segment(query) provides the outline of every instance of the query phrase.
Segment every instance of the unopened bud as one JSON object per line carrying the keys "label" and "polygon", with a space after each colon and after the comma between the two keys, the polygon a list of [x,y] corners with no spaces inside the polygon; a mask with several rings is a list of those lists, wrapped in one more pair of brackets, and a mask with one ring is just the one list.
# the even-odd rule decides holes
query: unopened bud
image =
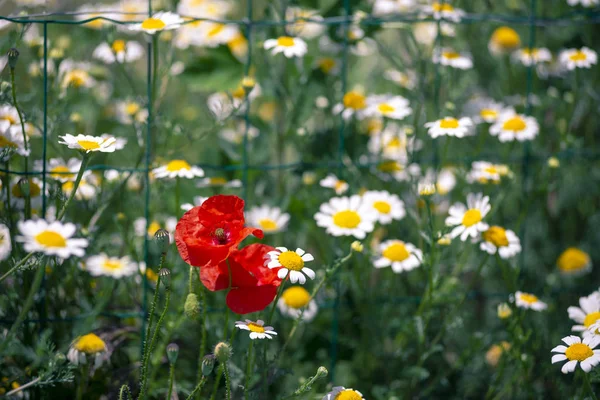
{"label": "unopened bud", "polygon": [[364,250],[364,245],[359,241],[353,241],[351,245],[351,250],[355,252],[362,253]]}
{"label": "unopened bud", "polygon": [[507,303],[501,303],[500,305],[499,303],[497,310],[498,316],[500,319],[504,319],[508,318],[512,315],[512,311],[510,307]]}
{"label": "unopened bud", "polygon": [[215,362],[215,356],[211,354],[205,356],[202,361],[202,374],[205,376],[209,376],[212,372],[214,368]]}
{"label": "unopened bud", "polygon": [[242,86],[245,90],[246,93],[248,93],[253,89],[256,84],[254,78],[247,76],[245,76],[242,80]]}
{"label": "unopened bud", "polygon": [[317,371],[317,376],[322,377],[322,376],[326,376],[328,375],[328,371],[324,366],[320,366]]}
{"label": "unopened bud", "polygon": [[167,356],[170,364],[175,364],[178,356],[179,350],[179,346],[175,343],[170,343],[167,347]]}
{"label": "unopened bud", "polygon": [[19,55],[19,51],[15,48],[10,48],[7,53],[8,57],[8,63],[10,68],[13,69],[15,68],[18,60]]}
{"label": "unopened bud", "polygon": [[170,236],[169,232],[164,229],[160,228],[162,229],[159,229],[155,232],[154,237],[156,244],[159,250],[162,254],[166,254],[168,250],[170,243]]}
{"label": "unopened bud", "polygon": [[232,354],[232,350],[231,346],[227,343],[223,342],[219,342],[215,347],[214,350],[214,354],[217,360],[221,363],[225,363],[231,358]]}
{"label": "unopened bud", "polygon": [[193,293],[189,293],[184,304],[184,312],[187,317],[192,319],[198,316],[200,312],[200,303],[199,303],[197,295]]}

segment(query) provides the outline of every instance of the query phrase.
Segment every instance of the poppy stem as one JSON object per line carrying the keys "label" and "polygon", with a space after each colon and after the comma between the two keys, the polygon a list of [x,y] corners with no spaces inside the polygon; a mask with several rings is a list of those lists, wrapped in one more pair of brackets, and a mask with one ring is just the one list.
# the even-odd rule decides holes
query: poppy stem
{"label": "poppy stem", "polygon": [[226,400],[231,400],[231,386],[229,369],[227,365],[227,362],[226,362],[222,364],[225,378],[226,390]]}
{"label": "poppy stem", "polygon": [[272,306],[267,323],[267,325],[270,325],[272,320],[277,303],[283,291],[284,285],[285,287],[285,282],[287,282],[289,275],[288,273],[288,277],[285,278],[281,283],[275,299]]}
{"label": "poppy stem", "polygon": [[200,393],[200,390],[203,386],[206,381],[206,377],[204,376],[203,375],[199,382],[194,389],[187,398],[186,400],[192,400],[195,395]]}

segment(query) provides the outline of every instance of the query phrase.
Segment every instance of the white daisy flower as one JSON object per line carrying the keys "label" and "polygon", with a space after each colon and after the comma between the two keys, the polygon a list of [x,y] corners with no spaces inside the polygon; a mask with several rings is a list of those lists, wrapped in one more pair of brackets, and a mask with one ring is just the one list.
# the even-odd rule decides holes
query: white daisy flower
{"label": "white daisy flower", "polygon": [[[235,144],[242,144],[244,140],[246,133],[246,127],[244,122],[241,121],[235,125],[235,128],[228,128],[222,129],[219,133],[220,137],[228,142]],[[252,140],[259,136],[259,129],[253,126],[249,125],[247,131],[248,141]]]}
{"label": "white daisy flower", "polygon": [[[133,223],[135,236],[142,237],[147,234],[149,237],[153,237],[158,230],[162,228],[168,231],[172,236],[175,231],[178,220],[176,217],[168,217],[160,220],[161,222],[154,220],[150,221],[149,227],[146,227],[146,222],[145,218],[142,217],[135,219]],[[170,241],[173,243],[173,240]]]}
{"label": "white daisy flower", "polygon": [[557,266],[560,272],[565,275],[580,275],[591,271],[592,267],[592,263],[590,255],[580,249],[573,247],[569,247],[561,253],[557,260]]}
{"label": "white daisy flower", "polygon": [[85,151],[86,153],[93,152],[114,152],[116,148],[117,139],[113,137],[108,137],[106,138],[95,136],[80,134],[76,136],[69,134],[62,136],[58,136],[63,140],[58,142],[61,144],[65,144],[71,149],[75,149]]}
{"label": "white daisy flower", "polygon": [[349,186],[347,182],[339,179],[333,174],[329,174],[325,179],[320,180],[320,187],[330,188],[334,189],[337,195],[339,195],[344,193],[348,190]]}
{"label": "white daisy flower", "polygon": [[412,110],[409,105],[409,101],[405,98],[401,96],[395,96],[387,94],[385,95],[372,95],[367,98],[367,108],[365,111],[365,115],[372,117],[384,117],[397,120],[401,120],[412,113]]}
{"label": "white daisy flower", "polygon": [[144,20],[142,23],[129,25],[129,29],[135,31],[143,31],[149,34],[153,34],[165,30],[170,30],[177,29],[186,21],[177,14],[169,12],[159,12]]}
{"label": "white daisy flower", "polygon": [[88,28],[95,29],[101,29],[111,24],[111,22],[99,18],[102,18],[100,17],[119,19],[120,16],[113,13],[106,13],[106,5],[97,3],[93,3],[89,4],[85,4],[78,8],[74,14],[75,20],[80,21],[94,19],[93,21],[87,22],[82,25]]}
{"label": "white daisy flower", "polygon": [[416,4],[415,0],[375,0],[373,5],[372,14],[376,16],[380,16],[385,15],[402,13],[407,12],[413,10]]}
{"label": "white daisy flower", "polygon": [[269,39],[264,42],[264,50],[271,50],[271,54],[275,55],[279,53],[283,53],[285,57],[289,58],[296,57],[301,57],[305,55],[307,51],[307,46],[303,39],[287,36],[282,36],[276,39]]}
{"label": "white daisy flower", "polygon": [[223,177],[207,177],[200,180],[196,185],[198,188],[213,187],[238,188],[242,186],[242,181],[238,179],[228,180]]}
{"label": "white daisy flower", "polygon": [[370,204],[363,202],[361,197],[357,195],[349,197],[336,197],[332,198],[326,203],[321,204],[319,211],[314,216],[318,226],[325,228],[328,233],[334,236],[353,236],[359,239],[364,239],[367,233],[373,231],[375,222],[378,220],[378,214],[374,208]]}
{"label": "white daisy flower", "polygon": [[[53,158],[48,161],[46,169],[47,173],[50,178],[61,182],[74,181],[81,166],[81,159],[75,158],[71,158],[66,162],[61,158]],[[39,160],[34,163],[35,170],[43,170],[43,160]],[[90,171],[85,171],[84,176],[92,172]]]}
{"label": "white daisy flower", "polygon": [[577,68],[589,68],[597,63],[597,53],[587,47],[583,47],[580,49],[567,49],[562,51],[559,56],[559,60],[561,64],[569,70],[573,70]]}
{"label": "white daisy flower", "polygon": [[263,230],[264,233],[273,233],[280,232],[285,230],[290,218],[290,214],[286,213],[283,213],[281,209],[277,207],[271,207],[267,205],[264,205],[259,207],[252,207],[246,214],[247,225],[250,226],[258,227]]}
{"label": "white daisy flower", "polygon": [[10,256],[12,249],[11,238],[9,229],[5,224],[0,224],[0,262],[6,259]]}
{"label": "white daisy flower", "polygon": [[584,7],[592,7],[596,5],[600,4],[600,0],[567,0],[567,3],[571,6],[575,6],[579,4]]}
{"label": "white daisy flower", "polygon": [[485,161],[476,161],[472,163],[472,168],[467,175],[467,182],[471,183],[478,182],[484,184],[491,183],[499,183],[502,177],[506,177],[511,175],[511,172],[508,166],[503,164],[495,164]]}
{"label": "white daisy flower", "polygon": [[491,226],[489,229],[482,233],[482,238],[483,240],[480,245],[481,250],[485,251],[490,254],[494,254],[498,253],[502,259],[507,259],[512,257],[521,252],[520,238],[511,230],[507,230],[499,226]]}
{"label": "white daisy flower", "polygon": [[199,196],[195,196],[193,200],[193,204],[189,203],[185,203],[181,205],[181,209],[186,212],[190,210],[194,207],[202,205],[208,198],[208,197]]}
{"label": "white daisy flower", "polygon": [[433,185],[436,192],[443,196],[447,194],[455,188],[457,181],[453,168],[449,167],[443,167],[437,174],[437,180],[436,177],[436,171],[432,169],[428,169],[425,175],[425,178],[420,182],[427,183]]}
{"label": "white daisy flower", "polygon": [[589,329],[594,327],[597,322],[600,322],[600,292],[594,292],[588,296],[581,297],[579,300],[580,307],[571,306],[567,309],[570,320],[571,319],[579,324],[572,326],[572,331],[581,332],[584,337],[598,335],[600,334],[596,329]]}
{"label": "white daisy flower", "polygon": [[380,178],[387,181],[391,177],[397,181],[403,182],[404,181],[409,181],[421,175],[421,169],[418,164],[414,163],[407,165],[405,162],[401,162],[397,160],[385,160],[377,165],[376,170]]}
{"label": "white daisy flower", "polygon": [[148,109],[137,102],[132,100],[120,100],[115,103],[115,117],[117,120],[119,122],[126,125],[130,125],[136,123],[142,124],[146,122],[148,115]]}
{"label": "white daisy flower", "polygon": [[116,279],[133,275],[138,272],[138,264],[130,259],[130,257],[126,256],[120,258],[118,257],[110,257],[103,253],[89,257],[85,260],[85,270],[93,276],[108,276]]}
{"label": "white daisy flower", "polygon": [[311,299],[310,293],[303,286],[291,286],[284,290],[280,298],[277,303],[278,308],[282,314],[289,316],[295,319],[301,316],[303,321],[310,321],[315,317],[318,310],[318,307],[315,301]]}
{"label": "white daisy flower", "polygon": [[272,339],[272,336],[277,334],[271,326],[264,326],[264,320],[257,320],[256,322],[246,319],[245,322],[240,321],[236,321],[235,326],[240,329],[250,331],[249,335],[250,339]]}
{"label": "white daisy flower", "polygon": [[454,68],[464,70],[473,68],[473,62],[471,58],[470,54],[466,53],[462,54],[454,50],[447,48],[442,49],[436,49],[433,54],[433,63]]}
{"label": "white daisy flower", "polygon": [[214,48],[227,43],[234,39],[239,33],[239,29],[236,25],[204,21],[198,26],[191,43],[196,46]]}
{"label": "white daisy flower", "polygon": [[112,135],[105,133],[104,133],[100,135],[101,138],[107,140],[115,140],[114,146],[116,151],[117,150],[121,150],[124,148],[128,141],[126,138],[119,137],[115,137]]}
{"label": "white daisy flower", "polygon": [[28,252],[41,252],[50,256],[57,256],[63,259],[69,258],[72,255],[79,257],[84,256],[86,247],[88,246],[88,239],[72,238],[76,230],[76,226],[71,223],[63,223],[56,221],[49,223],[43,219],[18,221],[18,228],[20,235],[16,237],[16,241],[23,243],[24,250]]}
{"label": "white daisy flower", "polygon": [[178,3],[177,11],[181,15],[187,15],[192,16],[195,18],[205,18],[220,19],[230,12],[235,4],[228,1],[218,0],[202,1],[204,0],[183,0]]}
{"label": "white daisy flower", "polygon": [[[95,174],[89,173],[83,175],[85,175],[80,182],[75,195],[75,199],[80,200],[90,200],[96,198],[99,187],[99,180]],[[63,193],[68,197],[74,189],[74,180],[69,180],[62,183],[61,188]]]}
{"label": "white daisy flower", "polygon": [[517,307],[527,309],[531,309],[535,311],[542,311],[547,308],[547,304],[539,300],[537,296],[525,292],[517,291],[514,295],[514,301]]}
{"label": "white daisy flower", "polygon": [[348,120],[354,116],[360,120],[365,117],[365,113],[367,106],[367,99],[365,95],[358,91],[354,90],[348,92],[343,95],[342,103],[335,104],[331,111],[335,114],[341,114],[344,119]]}
{"label": "white daisy flower", "polygon": [[204,177],[204,171],[200,168],[195,166],[191,166],[187,161],[183,160],[172,160],[166,164],[152,170],[154,177],[158,179],[165,178],[173,179],[174,178],[181,178],[192,179],[196,177]]}
{"label": "white daisy flower", "polygon": [[409,271],[420,266],[422,261],[423,256],[422,251],[414,246],[413,244],[404,242],[399,240],[388,240],[383,242],[379,246],[379,256],[374,262],[374,266],[377,268],[382,268],[391,266],[392,270],[396,273],[400,273],[404,271]]}
{"label": "white daisy flower", "polygon": [[416,87],[417,79],[416,75],[414,71],[406,71],[404,72],[392,69],[388,69],[383,74],[384,78],[406,89],[411,90]]}
{"label": "white daisy flower", "polygon": [[324,33],[327,27],[322,21],[324,20],[322,16],[320,16],[316,10],[290,6],[286,8],[285,19],[290,22],[286,27],[287,31],[292,35],[308,39],[313,39]]}
{"label": "white daisy flower", "polygon": [[284,279],[288,276],[292,284],[298,282],[303,285],[306,281],[305,275],[311,279],[315,279],[315,272],[311,269],[304,266],[306,262],[314,261],[314,257],[298,247],[295,252],[284,247],[277,247],[276,249],[267,253],[268,258],[265,262],[266,266],[271,269],[276,268],[281,268],[277,271],[279,279]]}
{"label": "white daisy flower", "polygon": [[499,117],[498,121],[491,126],[489,131],[491,135],[498,136],[498,139],[502,142],[507,142],[516,140],[521,141],[533,140],[539,132],[539,125],[535,118],[509,111],[504,113]]}
{"label": "white daisy flower", "polygon": [[467,102],[465,109],[465,113],[470,116],[475,124],[488,123],[495,123],[504,112],[515,111],[501,103],[495,101],[491,99],[483,97],[476,97]]}
{"label": "white daisy flower", "polygon": [[[412,25],[412,29],[415,39],[419,44],[427,46],[433,46],[438,36],[438,22],[418,22],[413,24]],[[453,24],[448,22],[440,22],[440,33],[442,36],[453,37],[456,35],[456,30]]]}
{"label": "white daisy flower", "polygon": [[470,237],[477,238],[481,232],[485,231],[489,228],[488,224],[483,222],[483,220],[491,208],[488,196],[484,196],[480,193],[475,194],[471,193],[467,195],[467,206],[461,203],[457,203],[451,206],[449,210],[449,215],[444,222],[448,226],[454,226],[450,234],[452,238],[460,237],[461,241],[466,241]]}
{"label": "white daisy flower", "polygon": [[407,162],[409,153],[422,148],[422,142],[417,140],[414,136],[407,136],[413,127],[405,126],[401,126],[393,122],[386,124],[384,131],[377,131],[370,135],[369,141],[367,146],[370,153],[390,160],[398,160],[402,162]]}
{"label": "white daisy flower", "polygon": [[15,129],[11,129],[16,126],[11,127],[10,122],[5,119],[0,121],[0,152],[9,151],[13,151],[22,156],[27,156],[31,153],[29,149],[26,150],[22,133],[21,128]]}
{"label": "white daisy flower", "polygon": [[349,388],[345,388],[341,386],[333,387],[331,391],[324,396],[322,400],[365,400],[361,392]]}
{"label": "white daisy flower", "polygon": [[600,350],[594,350],[600,343],[600,336],[592,337],[587,337],[582,340],[577,336],[571,335],[563,338],[562,341],[569,346],[560,345],[553,348],[550,352],[559,353],[552,356],[552,364],[568,360],[561,368],[561,372],[565,374],[575,371],[578,361],[582,370],[587,373],[600,362]]}
{"label": "white daisy flower", "polygon": [[0,106],[0,121],[5,121],[9,123],[9,125],[19,125],[20,129],[20,120],[19,115],[17,110],[14,106],[7,104]]}
{"label": "white daisy flower", "polygon": [[67,358],[72,364],[76,365],[85,364],[92,361],[94,368],[98,368],[102,363],[108,360],[109,352],[106,343],[99,337],[93,333],[89,333],[74,340],[71,345],[67,354]]}
{"label": "white daisy flower", "polygon": [[376,214],[378,222],[384,225],[391,223],[394,220],[402,220],[406,214],[404,203],[396,194],[392,194],[386,191],[368,191],[363,194],[362,199],[363,203],[371,207]]}
{"label": "white daisy flower", "polygon": [[434,2],[430,5],[424,7],[424,11],[434,17],[434,19],[443,19],[452,21],[456,23],[460,22],[465,13],[462,9],[455,8],[450,4],[444,1],[445,2]]}
{"label": "white daisy flower", "polygon": [[122,39],[118,39],[109,44],[105,42],[99,45],[94,51],[92,55],[95,58],[107,64],[112,64],[116,62],[121,63],[127,63],[135,61],[141,58],[144,53],[144,47],[136,41],[127,41]]}
{"label": "white daisy flower", "polygon": [[548,62],[552,61],[552,55],[549,49],[545,48],[525,48],[517,50],[513,54],[513,59],[519,62],[525,66],[535,65],[539,63]]}
{"label": "white daisy flower", "polygon": [[440,136],[452,136],[460,138],[468,135],[473,124],[473,122],[470,117],[465,117],[458,119],[451,117],[446,117],[436,121],[426,123],[424,127],[428,128],[428,133],[432,138],[436,138]]}
{"label": "white daisy flower", "polygon": [[91,63],[77,62],[70,60],[65,60],[60,63],[58,74],[58,77],[62,91],[61,96],[65,94],[65,92],[69,87],[78,88],[86,88],[88,89],[97,86],[96,80],[90,75],[89,71],[92,67]]}
{"label": "white daisy flower", "polygon": [[[33,177],[23,182],[28,182],[29,186],[29,194],[30,204],[33,209],[37,209],[41,208],[43,200],[43,181],[37,178]],[[15,177],[11,182],[11,204],[19,209],[24,209],[26,196],[22,189],[22,185],[21,178]],[[48,194],[47,189],[45,194]]]}

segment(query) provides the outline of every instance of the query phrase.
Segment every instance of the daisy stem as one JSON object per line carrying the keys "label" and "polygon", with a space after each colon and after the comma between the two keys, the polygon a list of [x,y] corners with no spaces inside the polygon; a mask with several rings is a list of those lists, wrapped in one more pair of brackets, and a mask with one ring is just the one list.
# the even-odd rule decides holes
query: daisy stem
{"label": "daisy stem", "polygon": [[246,372],[244,388],[244,400],[248,400],[248,394],[250,382],[252,366],[251,359],[252,361],[252,353],[254,342],[254,340],[250,340],[250,343],[248,349],[246,361]]}
{"label": "daisy stem", "polygon": [[194,389],[186,399],[187,400],[192,400],[195,395],[200,393],[200,389],[201,389],[206,381],[206,377],[204,376],[202,376],[199,382]]}
{"label": "daisy stem", "polygon": [[175,190],[175,206],[176,204],[175,216],[178,217],[180,212],[180,178],[178,177],[176,177]]}
{"label": "daisy stem", "polygon": [[283,291],[283,289],[288,278],[289,277],[289,273],[288,272],[288,277],[286,277],[286,279],[282,281],[280,285],[275,299],[272,306],[271,310],[269,314],[269,317],[267,321],[267,325],[270,325],[277,305],[277,303]]}
{"label": "daisy stem", "polygon": [[[14,106],[18,114],[22,133],[24,142],[24,147],[25,151],[28,151],[28,142],[23,119],[21,111],[18,105],[16,93],[15,74],[15,68],[10,67],[11,84],[12,98]],[[25,193],[25,218],[28,219],[32,216],[31,215],[30,192]],[[28,155],[24,155],[24,171],[27,175],[28,169]]]}
{"label": "daisy stem", "polygon": [[82,162],[74,183],[73,188],[68,198],[64,204],[60,212],[57,217],[57,221],[60,221],[64,216],[66,212],[67,208],[72,200],[74,198],[83,175],[91,157],[90,153],[83,153]]}
{"label": "daisy stem", "polygon": [[593,389],[589,379],[588,374],[584,371],[582,370],[584,378],[585,385],[587,390],[591,396],[592,400],[598,400],[598,399]]}
{"label": "daisy stem", "polygon": [[169,400],[171,400],[172,397],[173,387],[175,367],[174,364],[170,363],[169,382],[169,387],[168,394],[166,399]]}
{"label": "daisy stem", "polygon": [[89,359],[84,365],[82,369],[82,373],[81,380],[77,388],[76,399],[78,400],[82,400],[86,389],[90,372],[89,363]]}
{"label": "daisy stem", "polygon": [[22,260],[13,267],[10,270],[0,277],[0,284],[4,279],[8,278],[8,277],[22,266],[23,266],[28,259],[35,253],[33,252],[28,253]]}

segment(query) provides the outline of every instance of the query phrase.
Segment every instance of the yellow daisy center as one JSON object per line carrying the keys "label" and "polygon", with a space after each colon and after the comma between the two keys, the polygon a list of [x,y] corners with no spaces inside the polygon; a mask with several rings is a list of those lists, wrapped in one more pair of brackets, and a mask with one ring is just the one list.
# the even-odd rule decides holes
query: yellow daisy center
{"label": "yellow daisy center", "polygon": [[35,236],[35,240],[40,244],[45,247],[59,248],[63,248],[67,246],[67,242],[65,238],[61,234],[54,231],[47,230],[43,231]]}
{"label": "yellow daisy center", "polygon": [[492,243],[495,247],[506,247],[509,243],[506,235],[506,231],[504,228],[497,226],[493,226],[483,233],[483,237],[485,241]]}
{"label": "yellow daisy center", "polygon": [[173,160],[168,163],[166,167],[166,170],[170,172],[176,172],[182,170],[191,170],[191,166],[186,161],[182,160]]}
{"label": "yellow daisy center", "polygon": [[74,176],[76,174],[71,173],[67,166],[57,166],[50,171],[50,175],[51,177],[56,179],[65,178],[70,178]]}
{"label": "yellow daisy center", "polygon": [[343,103],[346,108],[350,108],[356,110],[364,109],[366,106],[366,97],[361,94],[355,91],[350,91],[344,95],[343,99]]}
{"label": "yellow daisy center", "polygon": [[440,121],[440,128],[447,129],[455,129],[459,127],[459,122],[457,119],[453,118],[444,118],[444,119]]}
{"label": "yellow daisy center", "polygon": [[403,170],[403,168],[401,164],[396,161],[386,161],[381,163],[377,167],[380,171],[384,172],[389,173],[399,172]]}
{"label": "yellow daisy center", "polygon": [[152,221],[147,230],[148,235],[152,236],[161,228],[159,223],[156,221]]}
{"label": "yellow daisy center", "polygon": [[15,143],[9,140],[5,137],[4,136],[0,136],[0,147],[7,147],[18,148],[18,145]]}
{"label": "yellow daisy center", "polygon": [[0,117],[0,120],[5,120],[9,122],[10,122],[11,125],[17,123],[17,121],[13,116],[9,115],[4,115]]}
{"label": "yellow daisy center", "polygon": [[140,109],[140,105],[134,102],[130,102],[125,105],[125,112],[129,115],[133,115],[137,113]]}
{"label": "yellow daisy center", "polygon": [[373,207],[379,212],[383,214],[388,214],[391,210],[391,206],[388,202],[384,201],[376,201],[373,203]]}
{"label": "yellow daisy center", "polygon": [[262,333],[266,332],[264,327],[252,322],[247,324],[248,327],[251,332]]}
{"label": "yellow daisy center", "polygon": [[394,107],[387,103],[382,103],[378,105],[378,110],[383,114],[385,114],[393,112],[395,109]]}
{"label": "yellow daisy center", "polygon": [[[29,197],[32,198],[39,196],[41,194],[41,190],[40,186],[36,184],[33,180],[29,179]],[[26,196],[25,195],[22,191],[20,186],[17,182],[12,188],[11,191],[13,196],[20,198],[24,198]]]}
{"label": "yellow daisy center", "polygon": [[111,47],[114,53],[120,53],[125,51],[126,47],[126,43],[124,40],[118,39],[113,42]]}
{"label": "yellow daisy center", "polygon": [[438,3],[436,2],[432,4],[432,9],[436,12],[450,12],[454,11],[454,9],[452,5],[445,3]]}
{"label": "yellow daisy center", "polygon": [[207,36],[209,37],[213,37],[217,35],[222,32],[225,27],[225,24],[217,24],[208,32]]}
{"label": "yellow daisy center", "polygon": [[403,242],[396,242],[386,248],[383,252],[383,257],[395,262],[400,262],[406,260],[410,255]]}
{"label": "yellow daisy center", "polygon": [[594,354],[592,349],[588,345],[581,343],[576,343],[569,346],[565,352],[565,356],[571,361],[575,360],[582,361],[590,357]]}
{"label": "yellow daisy center", "polygon": [[277,39],[277,45],[279,46],[286,47],[290,47],[294,46],[295,43],[294,38],[287,36],[282,36]]}
{"label": "yellow daisy center", "polygon": [[90,333],[79,338],[75,343],[73,347],[77,350],[84,353],[88,354],[92,354],[101,352],[106,349],[106,345],[102,339],[96,335],[92,333]]}
{"label": "yellow daisy center", "polygon": [[153,269],[147,268],[145,274],[148,280],[153,282],[157,282],[158,278],[158,274],[152,270]]}
{"label": "yellow daisy center", "polygon": [[319,67],[322,71],[323,73],[328,74],[335,66],[336,65],[336,61],[332,58],[324,58],[319,61]]}
{"label": "yellow daisy center", "polygon": [[339,191],[343,189],[343,188],[346,184],[346,182],[342,180],[338,180],[334,185],[334,189],[337,191]]}
{"label": "yellow daisy center", "polygon": [[267,218],[258,221],[259,226],[265,231],[273,231],[277,229],[278,227],[277,223],[273,219]]}
{"label": "yellow daisy center", "polygon": [[403,148],[402,141],[401,143],[400,139],[395,137],[389,141],[385,147],[387,148],[385,149],[402,148]]}
{"label": "yellow daisy center", "polygon": [[289,270],[297,271],[301,271],[304,266],[304,260],[302,260],[301,256],[294,251],[284,251],[278,256],[278,260],[282,267],[286,268]]}
{"label": "yellow daisy center", "polygon": [[493,33],[492,40],[495,44],[505,49],[514,49],[520,46],[520,38],[518,34],[514,29],[507,27],[500,27]]}
{"label": "yellow daisy center", "polygon": [[586,316],[583,323],[586,328],[588,328],[592,325],[598,320],[600,319],[600,312],[596,311],[588,314]]}
{"label": "yellow daisy center", "polygon": [[494,175],[499,174],[499,172],[495,165],[494,167],[493,165],[491,166],[489,166],[484,169],[484,172],[489,173],[487,174]]}
{"label": "yellow daisy center", "polygon": [[95,150],[100,148],[100,144],[99,143],[95,141],[83,140],[78,140],[77,142],[83,150]]}
{"label": "yellow daisy center", "polygon": [[588,266],[590,262],[590,258],[588,254],[576,248],[571,247],[573,248],[569,248],[562,253],[558,259],[557,264],[560,270],[564,272],[569,272],[578,271],[584,269]]}
{"label": "yellow daisy center", "polygon": [[68,181],[62,184],[62,188],[63,192],[68,193],[69,193],[73,190],[74,186],[74,182],[72,181]]}
{"label": "yellow daisy center", "polygon": [[362,400],[362,396],[359,395],[356,391],[349,389],[343,391],[336,395],[335,400]]}
{"label": "yellow daisy center", "polygon": [[578,50],[569,56],[569,58],[570,60],[575,61],[585,61],[587,58],[587,56],[583,51],[579,50]]}
{"label": "yellow daisy center", "polygon": [[333,217],[333,223],[338,226],[344,228],[348,228],[350,229],[355,228],[359,225],[361,221],[361,216],[355,211],[349,210],[345,210],[336,213]]}
{"label": "yellow daisy center", "polygon": [[227,181],[225,178],[219,177],[213,177],[209,179],[211,185],[224,185],[228,182]]}
{"label": "yellow daisy center", "polygon": [[142,22],[141,27],[142,29],[147,30],[162,30],[166,25],[162,20],[154,18],[147,18]]}
{"label": "yellow daisy center", "polygon": [[299,309],[305,307],[309,303],[310,299],[310,295],[307,290],[300,286],[294,286],[285,290],[282,294],[282,298],[287,306],[295,309]]}
{"label": "yellow daisy center", "polygon": [[76,88],[84,86],[89,77],[86,71],[80,70],[73,70],[66,75],[65,80],[66,86],[72,86]]}
{"label": "yellow daisy center", "polygon": [[527,56],[534,57],[539,53],[538,49],[534,48],[532,49],[528,48],[524,48],[523,50],[522,48],[522,53]]}
{"label": "yellow daisy center", "polygon": [[103,268],[110,270],[118,270],[123,268],[123,266],[120,260],[118,260],[106,259],[103,264]]}
{"label": "yellow daisy center", "polygon": [[526,130],[526,126],[527,126],[525,122],[521,117],[516,116],[511,118],[504,122],[503,126],[503,130],[512,131],[516,131],[514,132]]}
{"label": "yellow daisy center", "polygon": [[480,112],[480,116],[485,119],[494,119],[498,117],[498,113],[496,110],[484,108]]}
{"label": "yellow daisy center", "polygon": [[524,302],[529,304],[533,304],[539,301],[538,297],[534,295],[526,293],[521,293],[520,296],[520,300]]}
{"label": "yellow daisy center", "polygon": [[460,57],[460,55],[458,52],[452,51],[442,52],[442,56],[447,59],[456,59]]}
{"label": "yellow daisy center", "polygon": [[482,220],[482,216],[480,210],[476,209],[470,209],[465,212],[465,213],[463,217],[462,223],[465,227],[469,227],[474,225],[478,223]]}

